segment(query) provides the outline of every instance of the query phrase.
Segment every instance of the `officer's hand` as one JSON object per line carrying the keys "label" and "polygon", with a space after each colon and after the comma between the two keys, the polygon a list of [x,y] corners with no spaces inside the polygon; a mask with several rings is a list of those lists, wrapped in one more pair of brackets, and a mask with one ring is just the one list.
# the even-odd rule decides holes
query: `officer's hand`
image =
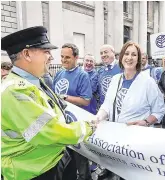
{"label": "officer's hand", "polygon": [[90,121],[92,122],[88,122],[90,127],[92,128],[92,132],[96,132],[95,131],[97,127],[97,123],[94,121]]}

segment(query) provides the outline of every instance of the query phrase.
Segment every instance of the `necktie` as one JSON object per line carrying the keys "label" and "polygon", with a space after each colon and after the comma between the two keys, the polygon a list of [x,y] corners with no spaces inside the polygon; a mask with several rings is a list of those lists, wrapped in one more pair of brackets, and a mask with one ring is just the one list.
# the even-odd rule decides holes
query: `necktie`
{"label": "necktie", "polygon": [[112,65],[107,65],[109,66],[106,66],[105,70],[107,70],[105,71],[111,70]]}
{"label": "necktie", "polygon": [[108,65],[108,69],[111,70],[112,66],[113,65]]}

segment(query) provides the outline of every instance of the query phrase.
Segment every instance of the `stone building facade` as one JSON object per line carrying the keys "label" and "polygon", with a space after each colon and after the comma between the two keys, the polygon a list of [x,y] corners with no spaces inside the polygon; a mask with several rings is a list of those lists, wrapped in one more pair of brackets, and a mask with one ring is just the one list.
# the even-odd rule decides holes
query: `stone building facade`
{"label": "stone building facade", "polygon": [[[106,43],[113,45],[116,52],[119,52],[124,42],[132,40],[140,44],[141,48],[150,55],[150,35],[154,33],[165,32],[165,1],[1,1],[1,37],[21,29],[33,26],[44,25],[48,30],[48,34],[52,43],[59,47],[60,47],[67,42],[75,43],[80,49],[80,62],[85,54],[88,53],[94,54],[97,62],[100,62],[100,56],[99,54],[100,46]],[[60,49],[52,51],[54,58],[53,64],[60,64]],[[8,60],[8,57],[5,52],[1,51],[2,60]]]}

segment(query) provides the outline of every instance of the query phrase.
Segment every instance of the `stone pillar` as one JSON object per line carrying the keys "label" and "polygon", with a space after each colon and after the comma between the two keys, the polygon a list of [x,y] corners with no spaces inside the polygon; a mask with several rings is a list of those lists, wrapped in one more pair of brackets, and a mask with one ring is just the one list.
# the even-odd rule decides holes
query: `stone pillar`
{"label": "stone pillar", "polygon": [[100,48],[104,43],[104,14],[103,1],[96,1],[95,4],[95,9],[94,26],[94,52],[96,60],[96,62],[101,62],[100,55]]}
{"label": "stone pillar", "polygon": [[63,30],[63,16],[62,5],[62,1],[49,1],[49,22],[50,40],[52,44],[58,47],[58,49],[52,51],[52,56],[53,54],[54,60],[53,59],[52,63],[57,64],[61,64],[61,58],[60,54],[61,52],[61,48],[64,43]]}
{"label": "stone pillar", "polygon": [[112,27],[114,24],[114,44],[115,52],[120,52],[121,49],[123,45],[123,37],[124,27],[123,18],[124,20],[123,15],[123,1],[114,1],[114,19],[111,24]]}
{"label": "stone pillar", "polygon": [[132,40],[137,43],[139,43],[139,38],[138,40],[139,32],[139,2],[135,1],[133,3],[133,29]]}
{"label": "stone pillar", "polygon": [[26,28],[34,26],[39,26],[43,25],[42,14],[42,8],[41,1],[23,1],[22,4],[23,20],[23,28]]}
{"label": "stone pillar", "polygon": [[16,1],[16,6],[17,12],[16,10],[17,16],[17,24],[18,30],[22,30],[23,28],[23,10],[22,1]]}
{"label": "stone pillar", "polygon": [[159,10],[158,3],[161,3],[159,2],[153,2],[154,4],[154,22],[153,20],[154,24],[154,33],[158,33],[159,31]]}
{"label": "stone pillar", "polygon": [[108,10],[107,25],[107,44],[109,44],[113,46],[114,46],[114,35],[115,33],[114,28],[112,24],[113,24],[115,23],[114,18],[114,11],[113,13],[114,7],[114,2],[112,1],[108,1]]}
{"label": "stone pillar", "polygon": [[110,45],[114,46],[115,52],[120,52],[121,49],[123,44],[123,25],[124,27],[123,20],[123,2],[121,1],[108,1],[108,21],[107,19],[108,27],[108,36],[107,41]]}
{"label": "stone pillar", "polygon": [[160,16],[159,27],[159,32],[165,32],[165,2],[163,1],[159,1],[159,6],[160,10],[159,13],[160,11],[159,18]]}
{"label": "stone pillar", "polygon": [[147,1],[140,1],[140,7],[139,22],[139,44],[142,50],[142,51],[147,52]]}

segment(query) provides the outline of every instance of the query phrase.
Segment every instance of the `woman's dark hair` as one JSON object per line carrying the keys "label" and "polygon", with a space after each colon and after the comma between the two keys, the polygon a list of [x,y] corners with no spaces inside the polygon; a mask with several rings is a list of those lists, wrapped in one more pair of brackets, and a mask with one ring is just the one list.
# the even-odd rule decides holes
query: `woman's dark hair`
{"label": "woman's dark hair", "polygon": [[139,73],[141,70],[141,57],[142,55],[139,45],[131,41],[127,41],[129,42],[126,42],[123,46],[119,55],[119,65],[121,69],[124,69],[124,67],[122,63],[123,55],[124,57],[125,52],[129,46],[135,46],[137,50],[138,54],[138,59],[136,67],[136,69]]}

